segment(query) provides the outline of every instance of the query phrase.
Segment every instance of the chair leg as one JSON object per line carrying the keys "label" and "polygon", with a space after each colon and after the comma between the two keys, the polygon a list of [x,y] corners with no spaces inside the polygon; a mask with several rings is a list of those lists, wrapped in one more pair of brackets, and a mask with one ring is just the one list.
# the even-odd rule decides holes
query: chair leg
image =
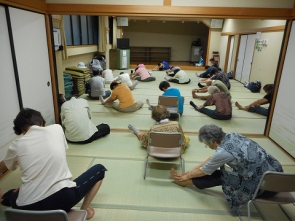
{"label": "chair leg", "polygon": [[181,160],[182,172],[183,174],[185,171],[185,162],[183,158],[181,156]]}
{"label": "chair leg", "polygon": [[239,217],[240,221],[243,221],[242,217],[237,209],[236,212]]}
{"label": "chair leg", "polygon": [[252,203],[260,216],[262,219],[263,220],[265,221],[266,219],[261,211],[255,202],[253,201]]}
{"label": "chair leg", "polygon": [[292,220],[292,219],[287,213],[281,205],[282,204],[278,204],[281,209],[288,218],[288,220]]}
{"label": "chair leg", "polygon": [[144,180],[146,176],[146,172],[148,160],[148,154],[145,159],[145,163],[144,174]]}
{"label": "chair leg", "polygon": [[253,200],[249,200],[247,205],[248,217],[248,221],[251,221],[251,213],[250,209],[252,201]]}

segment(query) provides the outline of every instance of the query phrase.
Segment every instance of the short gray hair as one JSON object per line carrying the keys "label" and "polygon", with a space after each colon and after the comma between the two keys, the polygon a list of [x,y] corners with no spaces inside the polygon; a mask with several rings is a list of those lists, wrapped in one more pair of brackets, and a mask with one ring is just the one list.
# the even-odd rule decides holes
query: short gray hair
{"label": "short gray hair", "polygon": [[213,94],[221,91],[220,90],[218,87],[214,86],[209,86],[207,90],[209,94]]}
{"label": "short gray hair", "polygon": [[225,133],[223,132],[222,128],[219,127],[213,124],[209,124],[211,125],[205,125],[200,128],[199,133],[199,141],[206,144],[212,144],[215,142],[220,143],[223,139],[225,137]]}

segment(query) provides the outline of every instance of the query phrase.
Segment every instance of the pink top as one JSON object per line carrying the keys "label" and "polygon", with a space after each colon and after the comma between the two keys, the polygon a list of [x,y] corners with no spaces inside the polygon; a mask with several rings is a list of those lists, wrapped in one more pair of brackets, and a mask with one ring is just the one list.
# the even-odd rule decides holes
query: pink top
{"label": "pink top", "polygon": [[149,76],[150,78],[150,75],[147,69],[142,67],[140,67],[136,70],[135,74],[138,74],[141,78],[141,80],[144,80],[148,78]]}
{"label": "pink top", "polygon": [[138,63],[137,68],[146,68],[144,64],[139,64]]}

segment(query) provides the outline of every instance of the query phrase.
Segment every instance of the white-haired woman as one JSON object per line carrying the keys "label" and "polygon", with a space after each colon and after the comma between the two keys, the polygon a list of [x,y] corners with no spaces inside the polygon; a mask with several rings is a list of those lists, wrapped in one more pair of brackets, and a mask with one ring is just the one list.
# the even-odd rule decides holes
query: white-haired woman
{"label": "white-haired woman", "polygon": [[147,148],[148,144],[148,140],[149,132],[153,131],[154,132],[166,132],[170,133],[177,132],[181,133],[182,137],[182,153],[185,153],[184,152],[190,141],[190,140],[189,136],[185,135],[184,134],[181,125],[176,121],[171,121],[169,120],[170,114],[166,107],[162,105],[156,105],[152,110],[151,117],[156,121],[155,125],[152,126],[148,132],[142,132],[138,129],[132,125],[128,124],[128,128],[133,131],[133,132],[139,140],[142,147]]}
{"label": "white-haired woman", "polygon": [[[195,102],[190,101],[190,104],[195,110],[205,114],[214,119],[222,120],[226,120],[231,119],[232,115],[232,107],[231,102],[229,97],[226,93],[222,92],[215,86],[211,86],[209,87],[208,88],[208,93],[211,95],[206,102],[202,105],[198,107],[198,106],[193,103]],[[212,106],[213,105],[217,106],[215,110],[212,110],[204,107],[208,106]]]}
{"label": "white-haired woman", "polygon": [[[210,188],[221,185],[227,201],[233,211],[237,210],[239,206],[251,199],[264,172],[269,171],[283,172],[281,164],[274,157],[269,154],[259,145],[255,141],[236,133],[224,133],[222,128],[212,124],[201,127],[199,131],[199,141],[205,144],[205,146],[216,151],[213,155],[203,162],[191,170],[181,174],[178,174],[172,167],[171,172],[171,176],[178,185],[183,186],[191,186],[193,185],[200,189]],[[277,193],[266,191],[260,191],[259,196],[271,196]]]}

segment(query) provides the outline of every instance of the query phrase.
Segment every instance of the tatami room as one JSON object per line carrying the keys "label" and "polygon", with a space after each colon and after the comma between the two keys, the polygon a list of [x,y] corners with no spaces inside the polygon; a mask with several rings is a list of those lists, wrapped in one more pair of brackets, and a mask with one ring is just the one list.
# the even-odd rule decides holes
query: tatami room
{"label": "tatami room", "polygon": [[[48,72],[54,77],[49,80],[54,108],[48,110],[44,103],[51,99],[38,94],[32,89],[33,75],[26,75],[29,80],[25,81],[25,72],[19,71],[20,87],[21,95],[16,95],[15,88],[11,88],[6,91],[16,97],[9,101],[2,99],[8,107],[2,107],[6,118],[0,120],[6,128],[1,134],[1,157],[4,158],[6,150],[13,139],[12,122],[18,111],[18,106],[30,107],[41,110],[50,123],[59,122],[59,108],[57,104],[57,95],[64,92],[62,72],[66,67],[75,66],[80,62],[89,63],[95,54],[103,54],[106,58],[106,66],[113,70],[115,78],[122,71],[129,73],[140,62],[146,63],[148,69],[157,80],[152,82],[140,82],[132,92],[136,100],[144,102],[143,108],[133,113],[122,113],[103,106],[99,101],[91,99],[85,93],[79,97],[88,100],[92,115],[92,120],[95,125],[102,123],[109,124],[111,131],[110,135],[85,145],[68,143],[67,161],[74,178],[95,164],[103,164],[108,170],[102,185],[91,205],[95,210],[95,216],[90,220],[218,220],[239,220],[238,215],[230,210],[220,186],[200,191],[194,187],[180,187],[170,178],[170,168],[181,170],[179,159],[172,160],[150,159],[147,169],[146,179],[143,178],[144,170],[144,159],[147,153],[135,136],[127,127],[129,123],[145,133],[155,123],[145,101],[149,99],[152,104],[157,104],[158,98],[163,92],[159,90],[158,85],[166,76],[165,71],[151,71],[158,61],[147,62],[139,60],[130,61],[130,67],[121,70],[116,67],[113,51],[108,43],[105,53],[92,46],[82,47],[67,46],[68,58],[63,58],[64,51],[49,51],[47,59]],[[288,18],[282,19],[277,15],[265,20],[259,19],[224,19],[223,28],[215,29],[210,27],[210,20],[204,19],[202,23],[209,31],[204,40],[206,48],[204,55],[207,65],[213,51],[219,51],[220,67],[226,72],[237,70],[241,35],[259,35],[261,40],[268,40],[268,45],[254,45],[250,75],[246,77],[247,81],[260,80],[264,84],[275,83],[276,101],[270,105],[270,115],[266,117],[238,109],[234,104],[237,100],[241,104],[246,105],[264,96],[265,92],[253,93],[242,85],[245,81],[242,71],[231,80],[232,112],[232,119],[223,121],[213,119],[196,111],[188,103],[193,100],[197,105],[204,104],[203,100],[192,98],[191,91],[198,86],[199,79],[195,73],[202,73],[206,68],[195,66],[190,62],[190,49],[192,41],[196,40],[200,34],[195,32],[182,36],[176,31],[170,31],[176,26],[183,32],[180,25],[193,28],[199,25],[197,21],[170,21],[162,19],[158,21],[137,18],[129,19],[128,27],[116,27],[116,19],[113,19],[115,34],[112,39],[114,43],[117,37],[129,38],[131,46],[171,46],[171,64],[182,67],[191,79],[190,84],[184,85],[170,83],[172,87],[177,87],[184,98],[184,112],[180,120],[184,133],[190,137],[191,141],[183,155],[187,171],[211,156],[214,152],[198,140],[199,128],[206,124],[215,124],[223,128],[226,133],[236,132],[254,140],[281,163],[285,172],[295,173],[294,142],[292,126],[294,108],[285,105],[285,99],[290,99],[291,86],[289,82],[295,77],[289,71],[292,63],[294,43],[285,36],[294,35],[294,22]],[[18,168],[16,171],[5,173],[0,180],[0,188],[4,192],[21,185],[20,172]],[[289,220],[278,205],[258,204],[266,220]],[[51,10],[53,27],[60,28],[61,20],[57,15],[67,14],[68,6],[61,10],[62,3],[52,1],[47,1],[47,10]],[[26,45],[23,53],[17,48],[22,46],[21,40],[15,40],[17,66],[33,73],[36,69],[20,62],[20,56],[24,57],[30,47]],[[291,218],[295,220],[294,205],[284,205],[284,209]],[[150,2],[161,7],[177,6],[177,1],[164,1],[164,3]],[[252,207],[252,220],[262,220],[256,210]],[[240,209],[243,219],[247,220],[247,209],[245,205]],[[5,60],[9,72],[13,73],[13,61]],[[3,211],[8,207],[0,206],[0,220],[4,220]],[[97,4],[94,8],[98,10],[110,10],[115,15],[111,8],[101,9]],[[10,10],[10,16],[17,14],[18,10]],[[163,32],[157,31],[164,25],[168,28]],[[0,84],[4,88],[8,83],[7,79]],[[10,6],[22,8],[20,2]],[[46,15],[45,20],[48,29],[50,21]],[[43,54],[31,57],[37,61]],[[277,11],[287,11],[287,5]],[[124,6],[127,11],[131,14],[132,9]],[[36,6],[28,5],[27,8],[31,10]],[[84,10],[89,10],[90,6],[85,5]],[[183,4],[194,4],[186,0]],[[35,82],[42,82],[37,76]],[[6,7],[7,1],[1,1]],[[72,9],[76,11],[76,6],[72,5]],[[14,36],[22,32],[13,32]],[[17,22],[12,19],[12,26]],[[80,203],[74,209],[79,209]],[[51,73],[54,68],[56,74]],[[150,41],[144,36],[149,36]],[[109,89],[108,83],[105,90]],[[10,83],[15,77],[11,77]]]}

